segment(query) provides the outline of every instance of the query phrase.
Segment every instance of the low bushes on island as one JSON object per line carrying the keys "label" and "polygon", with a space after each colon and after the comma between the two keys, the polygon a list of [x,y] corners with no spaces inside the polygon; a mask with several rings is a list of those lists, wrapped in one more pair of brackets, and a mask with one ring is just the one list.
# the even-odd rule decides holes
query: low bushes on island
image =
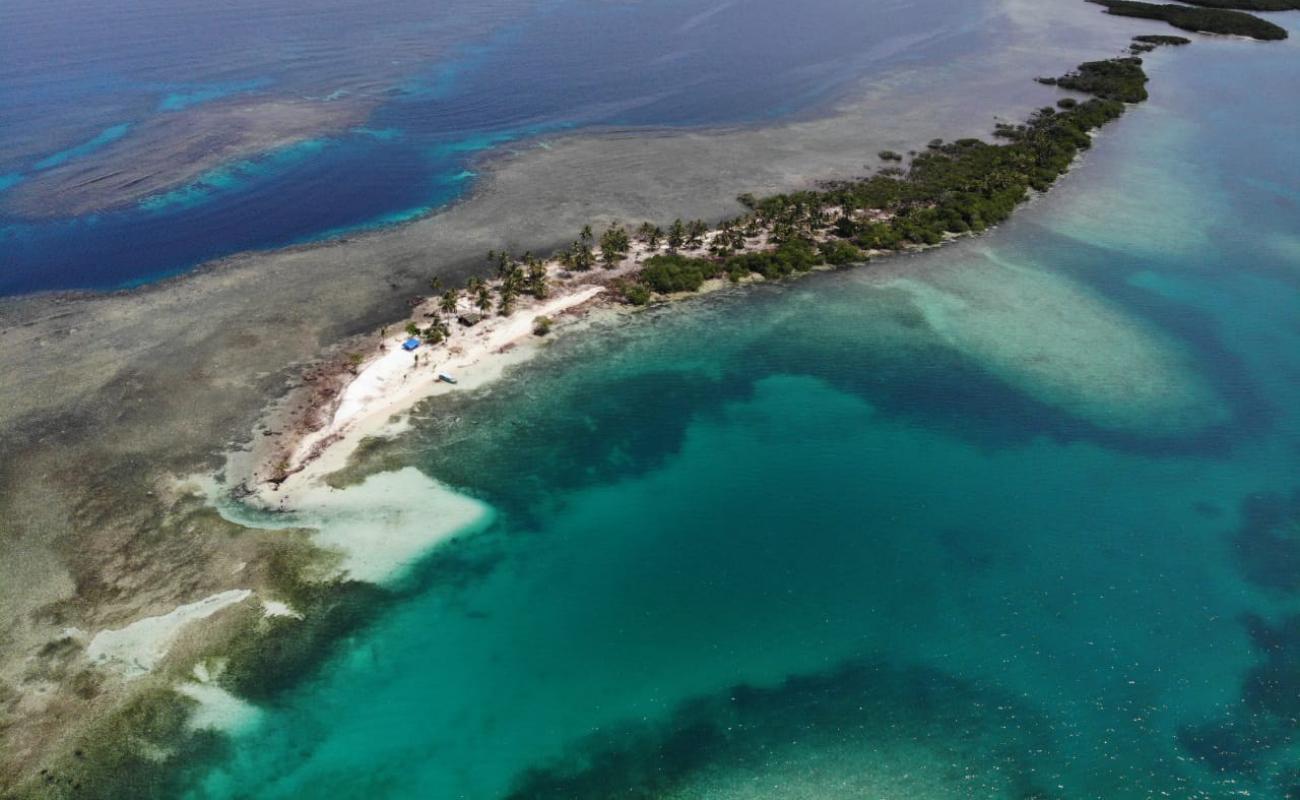
{"label": "low bushes on island", "polygon": [[1191,40],[1183,36],[1171,35],[1138,35],[1133,37],[1134,42],[1158,46],[1182,46],[1191,44]]}
{"label": "low bushes on island", "polygon": [[1003,142],[995,144],[976,139],[935,140],[913,158],[909,168],[884,170],[863,179],[834,183],[823,188],[757,198],[746,196],[747,215],[721,223],[719,237],[766,232],[774,248],[728,255],[716,248],[713,257],[695,257],[674,253],[651,256],[634,279],[619,286],[625,300],[643,306],[654,295],[698,291],[706,281],[724,276],[738,281],[752,274],[775,280],[822,266],[865,262],[870,251],[891,251],[938,244],[955,235],[978,232],[1004,221],[1032,191],[1045,191],[1091,143],[1090,132],[1124,114],[1125,103],[1146,100],[1146,77],[1140,58],[1122,58],[1083,64],[1075,72],[1049,82],[1094,96],[1085,100],[1070,98],[1058,109],[1045,106],[1020,125],[999,124],[995,134]]}
{"label": "low bushes on island", "polygon": [[1138,58],[1120,58],[1108,60],[1082,63],[1074,72],[1057,79],[1054,83],[1061,88],[1088,93],[1101,98],[1129,103],[1143,102],[1149,97],[1145,85],[1148,79]]}
{"label": "low bushes on island", "polygon": [[719,264],[713,260],[702,258],[694,258],[673,254],[655,255],[647,260],[640,274],[640,281],[652,291],[662,294],[698,291],[705,281],[718,276],[721,271]]}

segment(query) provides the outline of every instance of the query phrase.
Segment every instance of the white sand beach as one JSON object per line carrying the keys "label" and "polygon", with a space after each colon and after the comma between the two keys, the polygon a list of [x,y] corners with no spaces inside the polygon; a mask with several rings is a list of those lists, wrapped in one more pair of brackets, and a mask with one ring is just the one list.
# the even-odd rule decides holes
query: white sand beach
{"label": "white sand beach", "polygon": [[[435,346],[422,345],[410,353],[401,347],[409,335],[401,331],[385,338],[374,358],[362,366],[342,394],[329,424],[301,439],[288,459],[289,477],[277,487],[265,483],[258,487],[258,498],[269,507],[298,508],[298,498],[303,489],[312,486],[320,478],[344,466],[347,459],[364,438],[384,432],[395,416],[408,411],[420,400],[446,392],[473,390],[499,377],[508,366],[521,360],[523,354],[510,351],[533,337],[534,320],[541,316],[554,317],[584,304],[604,291],[603,286],[585,285],[546,300],[525,303],[508,317],[489,317],[472,327],[457,327],[442,344]],[[441,373],[455,376],[456,384],[445,383],[438,378]]]}
{"label": "white sand beach", "polygon": [[126,678],[140,677],[153,670],[163,659],[183,628],[192,622],[206,618],[228,607],[244,601],[253,594],[248,589],[235,589],[215,594],[195,602],[179,606],[167,614],[140,619],[120,629],[103,630],[94,635],[86,648],[86,654],[90,662],[113,669]]}

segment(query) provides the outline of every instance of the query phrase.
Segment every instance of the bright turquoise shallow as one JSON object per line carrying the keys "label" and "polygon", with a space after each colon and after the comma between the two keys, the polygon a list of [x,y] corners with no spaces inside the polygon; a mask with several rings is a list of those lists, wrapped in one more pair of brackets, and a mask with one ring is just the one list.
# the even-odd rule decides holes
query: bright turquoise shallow
{"label": "bright turquoise shallow", "polygon": [[[564,342],[491,395],[432,408],[408,448],[427,473],[486,500],[502,512],[496,527],[433,555],[417,589],[266,715],[204,779],[195,797],[473,798],[518,797],[1035,797],[1297,797],[1300,618],[1300,509],[1286,500],[1300,485],[1300,199],[1300,112],[1283,98],[1300,75],[1295,48],[1201,42],[1153,67],[1155,100],[1104,135],[1084,166],[1054,193],[984,240],[901,262],[704,299]],[[1105,393],[1093,405],[1058,402],[1040,378],[1055,366],[1005,360],[993,346],[945,339],[885,271],[898,270],[941,285],[1012,263],[1030,292],[1008,287],[1007,308],[1033,306],[1061,286],[1111,311],[1134,333],[1186,358],[1182,379],[1149,402],[1214,404],[1219,416],[1184,430]],[[1020,337],[1067,338],[1040,314],[996,330],[1005,352]],[[1132,356],[1119,350],[1083,359],[1106,381]]]}

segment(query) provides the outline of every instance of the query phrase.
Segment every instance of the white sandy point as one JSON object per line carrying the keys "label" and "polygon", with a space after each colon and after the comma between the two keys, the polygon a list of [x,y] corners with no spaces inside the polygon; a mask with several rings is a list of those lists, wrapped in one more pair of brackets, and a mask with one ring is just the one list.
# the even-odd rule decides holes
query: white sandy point
{"label": "white sandy point", "polygon": [[225,608],[243,601],[253,594],[247,588],[222,592],[192,603],[180,606],[167,614],[140,619],[120,629],[99,631],[91,640],[85,651],[92,662],[115,669],[128,678],[138,677],[154,669],[166,655],[168,650],[182,629],[191,622],[206,618]]}
{"label": "white sandy point", "polygon": [[307,488],[298,496],[294,515],[296,523],[318,529],[312,540],[318,546],[338,551],[343,555],[342,570],[349,579],[385,584],[400,580],[410,568],[435,546],[455,536],[485,528],[493,518],[491,506],[451,490],[412,467],[401,470],[373,475],[358,485],[339,490],[320,485]]}
{"label": "white sandy point", "polygon": [[[472,390],[499,378],[506,368],[526,358],[526,354],[509,352],[512,345],[533,339],[533,323],[538,316],[554,316],[581,305],[605,291],[604,287],[587,285],[545,301],[525,305],[510,316],[488,318],[475,327],[457,331],[445,344],[435,347],[422,347],[413,353],[400,349],[406,335],[390,337],[384,353],[366,365],[345,389],[329,425],[303,438],[290,459],[291,466],[305,465],[274,490],[266,485],[258,486],[255,495],[265,506],[302,511],[310,501],[298,496],[305,491],[311,491],[323,477],[345,466],[347,459],[365,437],[395,432],[393,418],[407,411],[423,399],[452,391]],[[438,373],[452,373],[458,381],[455,385],[439,382]]]}

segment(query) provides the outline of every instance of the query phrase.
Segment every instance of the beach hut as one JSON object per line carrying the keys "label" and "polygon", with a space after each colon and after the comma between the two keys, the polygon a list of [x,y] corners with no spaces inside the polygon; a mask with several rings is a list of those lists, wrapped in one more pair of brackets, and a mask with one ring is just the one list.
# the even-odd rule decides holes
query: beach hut
{"label": "beach hut", "polygon": [[419,339],[412,337],[405,341],[402,346],[405,351],[412,351],[418,348],[420,345]]}

